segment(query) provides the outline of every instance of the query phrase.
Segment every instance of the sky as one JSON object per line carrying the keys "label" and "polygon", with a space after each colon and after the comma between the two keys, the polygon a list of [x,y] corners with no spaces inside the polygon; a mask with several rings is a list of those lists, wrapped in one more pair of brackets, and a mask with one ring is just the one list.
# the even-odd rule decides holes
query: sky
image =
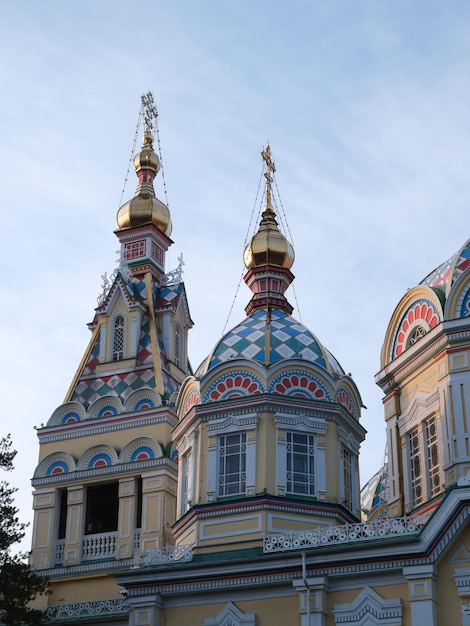
{"label": "sky", "polygon": [[[190,334],[190,360],[196,368],[220,337],[232,308],[227,330],[242,320],[251,293],[240,279],[244,270],[242,255],[261,174],[260,152],[269,141],[277,170],[276,180],[295,249],[294,286],[286,294],[300,318],[353,376],[366,407],[361,420],[368,433],[360,458],[362,484],[381,466],[386,445],[381,392],[374,382],[388,320],[402,295],[463,245],[470,235],[467,216],[470,196],[470,3],[463,0],[256,0],[156,0],[138,3],[127,0],[17,0],[3,0],[0,27],[0,215],[2,219],[0,245],[0,436],[11,433],[17,450],[16,469],[6,477],[18,487],[17,502],[23,522],[31,520],[31,480],[39,453],[34,427],[46,422],[63,399],[90,338],[86,323],[92,320],[104,272],[111,274],[117,265],[116,210],[133,195],[137,180],[131,170],[121,201],[142,95],[151,89],[157,103],[164,172],[173,224],[172,245],[167,271],[177,267],[179,254],[184,255],[184,278],[195,325]],[[155,193],[165,199],[160,176]]]}

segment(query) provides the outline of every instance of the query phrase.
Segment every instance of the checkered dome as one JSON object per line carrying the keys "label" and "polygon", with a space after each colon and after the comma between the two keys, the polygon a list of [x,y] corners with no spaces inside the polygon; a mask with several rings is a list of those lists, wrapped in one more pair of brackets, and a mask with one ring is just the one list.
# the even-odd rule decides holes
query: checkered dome
{"label": "checkered dome", "polygon": [[298,358],[308,362],[314,363],[336,376],[343,376],[344,372],[335,358],[321,344],[311,331],[281,309],[270,309],[269,360],[266,364],[266,349],[268,309],[258,309],[241,323],[228,332],[216,345],[212,352],[199,367],[196,376],[201,377],[219,364],[235,359],[244,359],[270,365],[277,363],[283,360]]}

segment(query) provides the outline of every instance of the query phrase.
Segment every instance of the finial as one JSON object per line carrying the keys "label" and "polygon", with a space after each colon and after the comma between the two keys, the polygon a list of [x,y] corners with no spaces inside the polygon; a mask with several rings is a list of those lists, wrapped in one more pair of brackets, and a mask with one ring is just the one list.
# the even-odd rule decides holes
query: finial
{"label": "finial", "polygon": [[101,290],[102,290],[100,294],[97,298],[97,302],[100,307],[104,302],[108,293],[110,286],[110,281],[107,275],[106,271],[101,277],[102,281]]}
{"label": "finial", "polygon": [[153,135],[154,128],[155,122],[158,116],[158,111],[156,106],[154,102],[153,92],[149,91],[141,96],[142,106],[142,114],[144,122],[144,131],[145,133],[144,138],[147,133]]}
{"label": "finial", "polygon": [[265,149],[261,151],[261,155],[265,164],[265,170],[264,175],[266,179],[266,187],[267,203],[267,207],[271,208],[271,186],[274,179],[274,174],[276,171],[275,165],[271,155],[271,151],[269,143],[268,143]]}

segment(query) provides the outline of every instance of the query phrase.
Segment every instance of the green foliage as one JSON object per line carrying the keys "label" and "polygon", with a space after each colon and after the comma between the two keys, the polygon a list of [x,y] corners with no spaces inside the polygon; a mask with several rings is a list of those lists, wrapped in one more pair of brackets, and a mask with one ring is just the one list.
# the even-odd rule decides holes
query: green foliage
{"label": "green foliage", "polygon": [[[20,522],[13,498],[17,489],[10,486],[8,482],[1,480],[0,485],[0,623],[6,626],[38,626],[45,622],[45,614],[41,611],[29,608],[28,603],[41,593],[47,593],[48,579],[34,572],[24,560],[24,554],[12,554],[11,547],[24,537],[26,524]],[[16,452],[12,448],[11,437],[7,436],[0,440],[0,470],[9,471],[13,469],[13,462]]]}

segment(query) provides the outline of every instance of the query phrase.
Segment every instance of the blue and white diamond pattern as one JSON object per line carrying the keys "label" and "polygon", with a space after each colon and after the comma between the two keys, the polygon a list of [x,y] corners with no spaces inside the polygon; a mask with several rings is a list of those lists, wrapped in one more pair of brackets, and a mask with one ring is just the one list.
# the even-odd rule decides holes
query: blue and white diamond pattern
{"label": "blue and white diamond pattern", "polygon": [[[326,369],[334,370],[339,367],[336,362],[330,363],[329,353],[323,349],[312,333],[304,326],[285,312],[279,309],[275,309],[271,312],[271,326],[269,364],[289,358],[300,358],[317,364]],[[218,344],[209,360],[208,371],[217,365],[236,358],[244,358],[265,363],[265,348],[267,313],[267,309],[259,309],[237,326],[226,334]]]}

